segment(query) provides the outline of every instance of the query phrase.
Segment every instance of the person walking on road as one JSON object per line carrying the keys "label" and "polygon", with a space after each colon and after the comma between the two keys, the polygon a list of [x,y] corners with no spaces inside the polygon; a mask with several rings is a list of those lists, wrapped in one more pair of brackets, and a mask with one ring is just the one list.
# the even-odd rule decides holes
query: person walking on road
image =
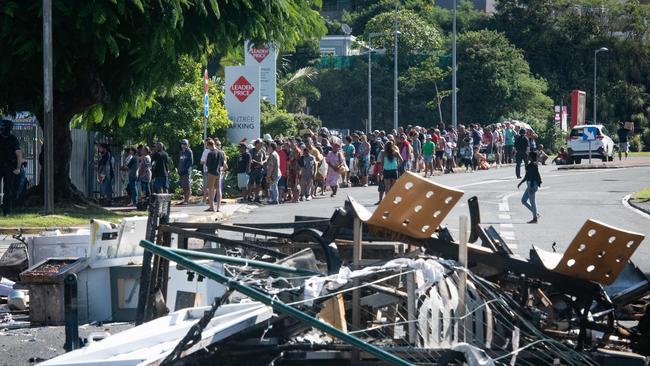
{"label": "person walking on road", "polygon": [[189,204],[189,200],[191,193],[191,176],[193,164],[193,152],[189,147],[189,143],[187,139],[183,139],[181,142],[181,150],[179,158],[178,168],[179,180],[179,184],[183,191],[183,197],[184,199],[181,205],[185,205]]}
{"label": "person walking on road", "polygon": [[536,193],[542,183],[542,182],[537,163],[537,152],[530,152],[529,155],[530,162],[526,166],[526,172],[524,177],[517,186],[518,189],[525,181],[527,187],[521,199],[522,204],[532,212],[532,220],[528,221],[529,224],[536,224],[540,215],[537,213],[536,198]]}
{"label": "person walking on road", "polygon": [[623,122],[619,122],[619,130],[618,128],[617,133],[619,140],[619,152],[618,150],[619,161],[623,160],[622,159],[622,154],[625,153],[625,158],[627,161],[629,150],[629,136],[630,130],[625,128]]}
{"label": "person walking on road", "polygon": [[526,134],[526,129],[522,127],[519,131],[519,134],[516,139],[514,145],[516,152],[516,162],[515,171],[517,179],[521,179],[520,171],[522,161],[526,165],[528,162],[529,143]]}
{"label": "person walking on road", "polygon": [[12,213],[13,203],[15,197],[14,182],[20,174],[22,161],[22,151],[17,137],[11,133],[13,126],[13,122],[7,119],[3,119],[0,126],[0,179],[4,185],[3,208],[3,215],[7,216]]}

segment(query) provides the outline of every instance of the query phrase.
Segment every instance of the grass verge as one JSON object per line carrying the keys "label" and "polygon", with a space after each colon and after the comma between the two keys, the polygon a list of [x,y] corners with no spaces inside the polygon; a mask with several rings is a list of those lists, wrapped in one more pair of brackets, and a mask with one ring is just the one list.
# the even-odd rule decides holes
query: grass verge
{"label": "grass verge", "polygon": [[[634,157],[650,157],[650,151],[645,151],[647,152],[633,152],[629,153],[629,156]],[[615,155],[617,155],[616,153]]]}
{"label": "grass verge", "polygon": [[648,187],[644,189],[635,193],[632,197],[636,200],[645,201],[650,201],[650,187]]}
{"label": "grass verge", "polygon": [[40,208],[16,210],[11,216],[5,217],[0,216],[0,227],[44,228],[62,227],[79,226],[88,224],[90,219],[96,219],[117,222],[122,218],[132,216],[142,216],[148,213],[143,211],[116,212],[107,210],[98,206],[86,206],[71,204],[69,205],[56,207],[53,215],[43,215]]}

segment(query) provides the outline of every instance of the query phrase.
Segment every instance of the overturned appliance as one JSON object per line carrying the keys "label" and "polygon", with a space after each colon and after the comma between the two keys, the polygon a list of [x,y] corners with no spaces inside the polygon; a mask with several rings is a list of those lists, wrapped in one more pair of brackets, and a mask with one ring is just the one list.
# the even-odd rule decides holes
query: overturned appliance
{"label": "overturned appliance", "polygon": [[[252,299],[273,309],[275,315],[262,324],[229,335],[199,349],[193,346],[206,326],[199,323],[187,336],[175,342],[175,350],[160,364],[189,363],[218,359],[226,363],[260,365],[296,362],[379,362],[396,365],[423,364],[520,365],[603,365],[623,362],[627,365],[645,365],[650,335],[646,296],[650,288],[647,277],[628,260],[644,236],[588,219],[564,254],[547,253],[533,247],[530,260],[514,256],[495,228],[481,225],[477,198],[470,198],[471,244],[467,244],[463,232],[458,242],[441,223],[464,193],[406,172],[372,214],[350,198],[345,207],[336,211],[331,219],[299,218],[293,223],[200,224],[190,223],[158,224],[154,241],[142,241],[144,252],[137,318],[144,328],[161,315],[158,310],[165,307],[170,262],[190,274],[219,282],[226,292],[213,302],[213,310]],[[187,250],[188,238],[204,240],[203,250]],[[218,271],[208,263],[218,263],[224,270]],[[178,247],[171,245],[175,236]]]}

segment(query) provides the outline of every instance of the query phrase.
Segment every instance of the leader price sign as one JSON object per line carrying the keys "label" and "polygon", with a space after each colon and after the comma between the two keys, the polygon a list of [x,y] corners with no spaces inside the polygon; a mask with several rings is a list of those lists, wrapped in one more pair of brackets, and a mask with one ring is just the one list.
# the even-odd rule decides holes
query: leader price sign
{"label": "leader price sign", "polygon": [[257,47],[247,41],[244,43],[245,65],[248,66],[257,66],[260,68],[261,98],[272,104],[277,105],[276,86],[276,51],[271,45],[264,45]]}
{"label": "leader price sign", "polygon": [[256,66],[232,66],[225,68],[225,104],[231,124],[227,131],[227,136],[230,142],[237,143],[243,139],[250,141],[259,138],[260,134],[260,68]]}

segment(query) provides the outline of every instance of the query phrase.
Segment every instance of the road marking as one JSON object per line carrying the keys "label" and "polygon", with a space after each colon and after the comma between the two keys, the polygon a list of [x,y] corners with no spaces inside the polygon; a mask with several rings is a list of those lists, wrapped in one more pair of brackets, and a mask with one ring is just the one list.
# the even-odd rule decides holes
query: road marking
{"label": "road marking", "polygon": [[499,183],[509,181],[513,179],[508,178],[504,178],[502,179],[497,179],[481,181],[462,185],[455,186],[455,188],[461,188],[473,186],[486,184]]}
{"label": "road marking", "polygon": [[511,219],[511,215],[507,214],[500,214],[498,215],[500,220],[509,220]]}
{"label": "road marking", "polygon": [[511,223],[503,223],[499,225],[503,228],[513,228],[513,224]]}
{"label": "road marking", "polygon": [[629,194],[622,198],[622,204],[629,209],[641,216],[647,219],[650,219],[650,215],[631,206],[628,201],[630,199],[631,195],[632,194]]}

